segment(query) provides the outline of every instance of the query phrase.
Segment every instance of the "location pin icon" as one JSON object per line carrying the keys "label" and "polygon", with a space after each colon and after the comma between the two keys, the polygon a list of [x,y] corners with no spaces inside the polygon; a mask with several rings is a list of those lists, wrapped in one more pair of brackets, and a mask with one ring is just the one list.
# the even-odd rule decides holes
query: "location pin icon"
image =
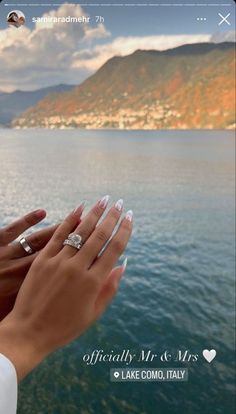
{"label": "location pin icon", "polygon": [[114,377],[117,379],[119,376],[119,372],[114,372]]}

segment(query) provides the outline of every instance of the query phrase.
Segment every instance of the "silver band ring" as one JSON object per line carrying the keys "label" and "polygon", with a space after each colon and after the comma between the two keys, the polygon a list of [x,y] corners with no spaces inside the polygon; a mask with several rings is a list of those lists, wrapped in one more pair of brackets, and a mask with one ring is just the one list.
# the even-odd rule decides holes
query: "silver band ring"
{"label": "silver band ring", "polygon": [[25,238],[24,237],[20,239],[19,242],[26,253],[29,255],[33,254],[34,252]]}
{"label": "silver band ring", "polygon": [[68,238],[63,242],[63,246],[67,246],[65,245],[78,249],[76,250],[80,250],[82,246],[82,237],[78,234],[74,233],[70,233],[72,234],[69,234]]}

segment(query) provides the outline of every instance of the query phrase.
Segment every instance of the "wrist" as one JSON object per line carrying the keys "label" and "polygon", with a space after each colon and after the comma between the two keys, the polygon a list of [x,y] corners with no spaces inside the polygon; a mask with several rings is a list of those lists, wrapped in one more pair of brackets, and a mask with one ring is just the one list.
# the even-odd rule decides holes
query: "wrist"
{"label": "wrist", "polygon": [[13,364],[16,370],[18,381],[22,380],[25,376],[31,372],[47,355],[40,350],[34,342],[33,338],[31,338],[30,331],[24,323],[6,318],[0,324],[0,353],[7,357]]}

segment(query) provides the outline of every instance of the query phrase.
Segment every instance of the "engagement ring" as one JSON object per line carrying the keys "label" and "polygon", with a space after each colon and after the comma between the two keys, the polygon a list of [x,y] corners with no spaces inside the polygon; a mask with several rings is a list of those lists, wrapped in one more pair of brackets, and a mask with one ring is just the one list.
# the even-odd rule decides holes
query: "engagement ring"
{"label": "engagement ring", "polygon": [[68,238],[63,242],[63,246],[67,245],[75,248],[79,251],[82,246],[82,237],[78,234],[74,233],[70,233],[72,234],[69,234]]}

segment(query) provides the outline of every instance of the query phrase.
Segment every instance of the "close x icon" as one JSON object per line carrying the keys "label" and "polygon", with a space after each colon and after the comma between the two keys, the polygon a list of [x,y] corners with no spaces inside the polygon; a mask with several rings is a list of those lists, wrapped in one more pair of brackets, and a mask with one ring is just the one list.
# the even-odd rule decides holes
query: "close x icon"
{"label": "close x icon", "polygon": [[223,24],[228,24],[226,25],[231,26],[231,24],[229,20],[229,18],[231,14],[231,13],[226,14],[228,15],[223,15],[222,13],[218,13],[218,15],[220,18],[221,19],[219,23],[218,24],[220,27]]}

